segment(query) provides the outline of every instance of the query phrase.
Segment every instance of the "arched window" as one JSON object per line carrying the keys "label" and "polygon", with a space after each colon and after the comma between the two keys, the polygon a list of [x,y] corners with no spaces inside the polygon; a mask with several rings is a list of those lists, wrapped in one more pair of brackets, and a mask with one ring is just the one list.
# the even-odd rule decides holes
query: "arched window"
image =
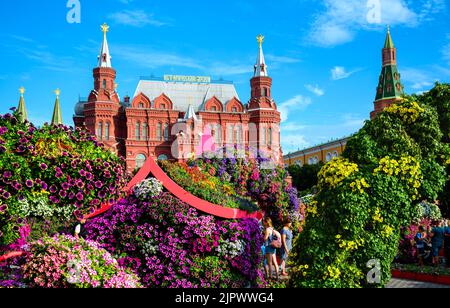
{"label": "arched window", "polygon": [[162,154],[158,156],[158,160],[160,161],[164,161],[168,160],[168,156],[164,154]]}
{"label": "arched window", "polygon": [[160,107],[160,109],[164,109],[162,110],[166,109],[166,105],[165,104],[161,104]]}
{"label": "arched window", "polygon": [[103,124],[104,123],[100,122],[98,124],[97,136],[100,141],[103,137]]}
{"label": "arched window", "polygon": [[272,145],[273,140],[272,135],[272,128],[269,128],[268,133],[268,141],[269,145]]}
{"label": "arched window", "polygon": [[143,103],[139,103],[139,108],[142,109],[144,108],[144,104]]}
{"label": "arched window", "polygon": [[108,122],[106,123],[105,124],[105,140],[109,141],[110,137],[110,123]]}
{"label": "arched window", "polygon": [[268,92],[267,88],[263,88],[262,91],[262,95],[263,97],[267,97],[268,96]]}
{"label": "arched window", "polygon": [[107,83],[106,79],[103,79],[103,84],[102,85],[103,89],[106,89],[107,85]]}
{"label": "arched window", "polygon": [[217,111],[217,107],[216,106],[212,106],[211,109],[211,111],[216,112]]}
{"label": "arched window", "polygon": [[237,144],[241,144],[242,142],[242,136],[243,130],[241,125],[238,125],[236,129],[236,142]]}
{"label": "arched window", "polygon": [[227,136],[227,142],[228,144],[232,144],[233,142],[233,136],[234,126],[232,125],[228,125]]}
{"label": "arched window", "polygon": [[141,138],[141,126],[139,121],[136,125],[135,136],[136,134],[136,140],[138,140],[138,142]]}
{"label": "arched window", "polygon": [[267,143],[267,128],[263,127],[265,128],[262,128],[261,137],[261,143],[262,145],[266,145]]}
{"label": "arched window", "polygon": [[301,161],[296,161],[295,164],[297,166],[302,167],[303,165]]}
{"label": "arched window", "polygon": [[333,158],[331,153],[327,153],[326,158],[326,162],[328,162],[332,160],[332,158]]}
{"label": "arched window", "polygon": [[142,154],[138,154],[136,157],[136,168],[142,168],[145,163],[147,158],[146,157],[146,156]]}
{"label": "arched window", "polygon": [[170,125],[166,124],[164,126],[164,141],[169,141],[169,126]]}
{"label": "arched window", "polygon": [[162,139],[162,123],[159,122],[157,125],[157,140],[161,141]]}
{"label": "arched window", "polygon": [[233,113],[237,113],[237,108],[235,107],[233,107],[232,110]]}
{"label": "arched window", "polygon": [[143,140],[147,141],[148,139],[148,127],[147,123],[143,123],[142,128],[142,136]]}
{"label": "arched window", "polygon": [[339,155],[337,151],[334,151],[333,156],[333,158],[335,158],[339,157]]}
{"label": "arched window", "polygon": [[215,141],[216,145],[220,145],[222,140],[222,130],[220,125],[216,125],[215,131],[216,131],[215,137]]}

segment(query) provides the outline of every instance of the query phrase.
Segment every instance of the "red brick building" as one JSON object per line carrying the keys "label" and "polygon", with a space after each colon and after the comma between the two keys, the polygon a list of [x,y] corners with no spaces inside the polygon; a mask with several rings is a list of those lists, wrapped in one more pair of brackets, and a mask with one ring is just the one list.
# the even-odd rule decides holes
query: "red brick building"
{"label": "red brick building", "polygon": [[242,104],[232,82],[212,81],[210,77],[184,76],[167,75],[162,78],[141,78],[133,98],[125,97],[121,101],[115,84],[116,72],[112,66],[110,53],[107,40],[108,27],[105,23],[102,27],[103,35],[103,42],[98,59],[98,65],[93,71],[94,87],[87,100],[80,100],[75,107],[74,123],[76,127],[85,127],[100,140],[120,155],[126,158],[127,168],[131,171],[142,166],[148,157],[164,160],[186,159],[194,153],[201,153],[202,142],[204,135],[211,135],[216,148],[239,147],[249,147],[266,152],[277,162],[282,162],[279,126],[281,118],[271,92],[272,80],[268,74],[262,46],[264,37],[258,35],[259,51],[251,83],[251,98],[247,104]]}

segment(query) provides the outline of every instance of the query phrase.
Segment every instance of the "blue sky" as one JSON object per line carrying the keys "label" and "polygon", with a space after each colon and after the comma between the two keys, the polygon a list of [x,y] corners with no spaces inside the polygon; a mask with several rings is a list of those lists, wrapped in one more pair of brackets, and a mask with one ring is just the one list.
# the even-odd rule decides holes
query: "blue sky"
{"label": "blue sky", "polygon": [[413,93],[429,90],[435,81],[450,82],[450,5],[443,0],[287,0],[283,1],[263,0],[216,1],[102,0],[81,0],[81,24],[69,24],[66,19],[68,11],[67,0],[2,1],[0,13],[0,91],[2,95],[0,113],[6,113],[10,107],[17,105],[19,98],[18,88],[23,85],[27,90],[25,98],[30,119],[38,125],[50,120],[55,99],[53,90],[59,87],[62,91],[61,100],[64,122],[72,126],[73,107],[79,96],[87,97],[93,85],[92,69],[95,65],[102,38],[99,26],[104,22],[110,24],[109,41],[113,64],[118,73],[119,94],[133,94],[140,76],[172,74],[189,75],[203,75],[234,81],[241,100],[246,103],[250,94],[249,83],[257,54],[256,34],[263,33],[266,38],[264,47],[269,73],[273,79],[272,93],[283,115],[282,142],[284,153],[310,146],[354,133],[361,127],[372,109],[378,77],[381,70],[381,49],[384,43],[386,24],[390,24],[394,41],[398,51],[398,63],[406,92]]}

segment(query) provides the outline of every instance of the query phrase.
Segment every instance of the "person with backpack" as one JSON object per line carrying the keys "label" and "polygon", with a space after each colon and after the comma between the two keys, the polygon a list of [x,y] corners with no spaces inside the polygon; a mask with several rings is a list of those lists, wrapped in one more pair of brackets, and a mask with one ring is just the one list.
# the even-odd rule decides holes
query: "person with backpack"
{"label": "person with backpack", "polygon": [[419,267],[424,265],[425,247],[426,242],[427,238],[427,233],[425,232],[425,228],[422,226],[419,227],[419,232],[416,234],[415,239]]}
{"label": "person with backpack", "polygon": [[442,248],[444,244],[445,233],[445,229],[443,227],[443,223],[438,221],[434,222],[434,226],[431,231],[430,235],[431,235],[432,248],[433,258],[433,265],[438,267],[439,263],[439,253]]}
{"label": "person with backpack", "polygon": [[263,220],[263,225],[265,229],[264,233],[265,249],[265,256],[266,260],[265,269],[267,279],[273,279],[273,271],[275,268],[276,277],[277,281],[279,279],[279,275],[278,266],[276,259],[276,249],[281,247],[281,234],[274,229],[272,221],[270,217],[265,217]]}
{"label": "person with backpack", "polygon": [[291,229],[292,227],[292,223],[290,218],[286,218],[283,224],[284,226],[281,232],[282,241],[281,256],[281,260],[282,276],[288,276],[287,272],[286,271],[286,265],[290,252],[292,249],[293,233]]}
{"label": "person with backpack", "polygon": [[449,268],[450,268],[450,220],[448,220],[446,221],[445,232],[445,238],[444,243],[445,249],[446,267]]}

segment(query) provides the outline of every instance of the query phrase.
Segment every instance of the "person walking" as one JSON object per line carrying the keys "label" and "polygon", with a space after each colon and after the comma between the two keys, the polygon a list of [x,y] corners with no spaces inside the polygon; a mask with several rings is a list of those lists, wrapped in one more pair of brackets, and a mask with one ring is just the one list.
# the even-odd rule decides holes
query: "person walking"
{"label": "person walking", "polygon": [[450,220],[448,220],[446,221],[445,234],[444,245],[445,249],[446,267],[449,268],[450,268]]}
{"label": "person walking", "polygon": [[288,276],[288,274],[286,271],[286,265],[290,252],[292,249],[292,244],[293,236],[292,229],[292,224],[291,219],[287,218],[284,222],[284,226],[281,232],[282,245],[281,252],[281,260],[282,276]]}
{"label": "person walking", "polygon": [[276,279],[279,279],[278,265],[276,261],[276,249],[278,238],[281,244],[281,237],[278,232],[274,230],[272,221],[270,217],[265,217],[263,220],[263,225],[265,229],[264,233],[265,249],[264,248],[266,261],[265,266],[265,271],[267,279],[273,279],[273,270],[275,270],[276,275]]}
{"label": "person walking", "polygon": [[439,265],[439,254],[441,249],[442,249],[444,242],[445,233],[445,229],[443,227],[443,223],[441,222],[435,222],[430,234],[431,238],[432,247],[433,263],[434,267]]}
{"label": "person walking", "polygon": [[417,251],[418,263],[420,266],[424,266],[425,246],[427,238],[427,233],[425,232],[425,228],[422,226],[419,227],[419,232],[416,234],[415,239],[416,247]]}

